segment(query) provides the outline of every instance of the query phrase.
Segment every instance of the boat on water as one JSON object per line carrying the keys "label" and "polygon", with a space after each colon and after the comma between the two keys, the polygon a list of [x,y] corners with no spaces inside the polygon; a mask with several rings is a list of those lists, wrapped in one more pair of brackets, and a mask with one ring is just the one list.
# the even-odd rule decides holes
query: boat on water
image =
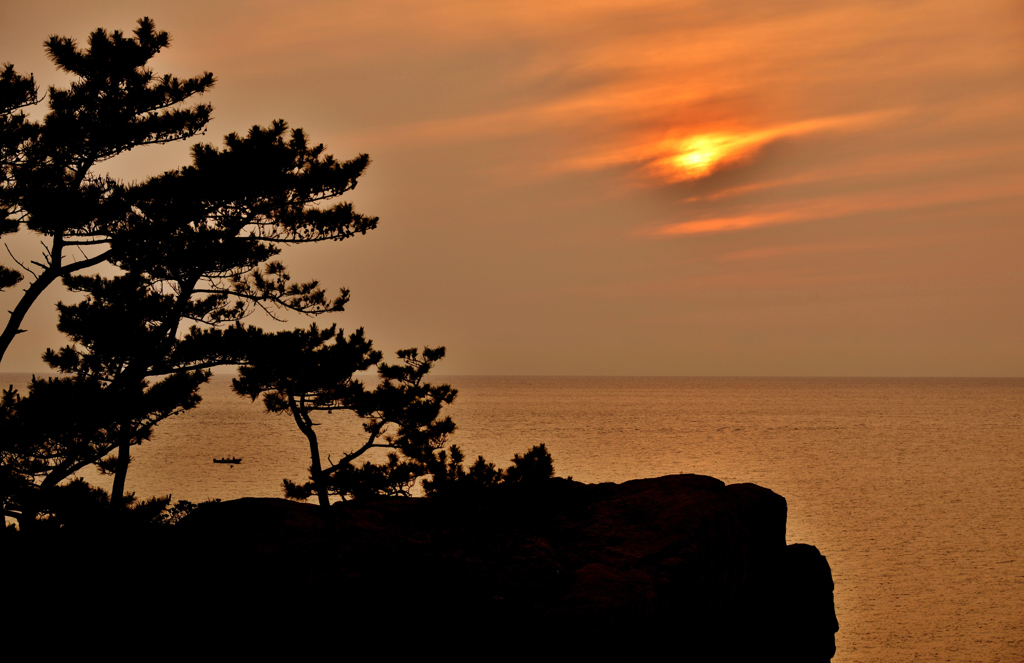
{"label": "boat on water", "polygon": [[220,458],[221,459],[214,458],[213,461],[214,463],[225,464],[232,464],[232,465],[241,463],[242,459],[240,457]]}

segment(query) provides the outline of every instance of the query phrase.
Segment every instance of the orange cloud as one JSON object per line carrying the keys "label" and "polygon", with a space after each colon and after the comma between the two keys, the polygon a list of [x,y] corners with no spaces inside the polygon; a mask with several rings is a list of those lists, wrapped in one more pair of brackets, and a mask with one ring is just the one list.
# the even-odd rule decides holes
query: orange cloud
{"label": "orange cloud", "polygon": [[654,234],[661,235],[678,235],[723,232],[767,225],[805,220],[810,215],[793,212],[778,212],[775,213],[754,214],[706,219],[665,225],[659,228]]}
{"label": "orange cloud", "polygon": [[835,198],[790,204],[788,209],[702,219],[662,225],[650,233],[656,236],[670,236],[725,232],[771,225],[831,219],[857,214],[923,208],[933,206],[944,206],[975,201],[1001,199],[1016,199],[1024,197],[1016,174],[1012,173],[1006,176],[983,183],[967,181],[957,185],[949,185],[942,191],[936,191],[931,184],[914,188],[904,187],[898,190],[877,193],[872,196],[860,198]]}

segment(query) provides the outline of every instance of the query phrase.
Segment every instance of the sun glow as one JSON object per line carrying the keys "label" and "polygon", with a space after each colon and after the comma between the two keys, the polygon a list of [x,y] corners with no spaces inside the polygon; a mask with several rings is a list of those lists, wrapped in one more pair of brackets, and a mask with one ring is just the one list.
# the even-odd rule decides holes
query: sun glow
{"label": "sun glow", "polygon": [[727,141],[717,136],[704,136],[692,137],[685,145],[680,153],[671,158],[673,165],[685,173],[691,178],[702,177],[710,173],[717,163],[721,161],[727,151],[723,148]]}
{"label": "sun glow", "polygon": [[738,123],[668,128],[643,134],[623,136],[621,140],[597,146],[588,153],[559,161],[552,167],[553,171],[597,170],[621,165],[636,165],[653,183],[668,184],[703,179],[726,167],[752,161],[764,146],[780,139],[797,137],[824,131],[850,130],[882,124],[906,112],[903,108],[879,112],[821,117],[758,128],[744,127]]}
{"label": "sun glow", "polygon": [[757,136],[717,133],[696,135],[683,139],[669,140],[662,144],[660,152],[665,155],[649,163],[650,170],[660,178],[671,182],[700,179],[706,177],[726,163],[736,161],[751,155],[760,143]]}

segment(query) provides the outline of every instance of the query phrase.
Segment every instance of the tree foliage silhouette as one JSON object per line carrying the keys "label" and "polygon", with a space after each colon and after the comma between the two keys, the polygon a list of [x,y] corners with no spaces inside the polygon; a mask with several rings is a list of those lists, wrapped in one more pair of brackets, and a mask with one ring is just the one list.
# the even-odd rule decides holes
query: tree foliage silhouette
{"label": "tree foliage silhouette", "polygon": [[[86,294],[81,304],[60,305],[60,328],[75,344],[45,354],[46,361],[61,372],[102,381],[112,403],[130,402],[136,391],[154,388],[143,384],[147,378],[187,374],[167,383],[178,385],[178,411],[194,405],[193,391],[209,377],[209,367],[245,360],[237,352],[247,331],[238,327],[225,330],[215,326],[236,323],[258,308],[272,314],[279,309],[316,314],[343,310],[349,292],[330,298],[316,281],[293,284],[283,264],[273,260],[284,244],[342,240],[374,228],[378,219],[357,215],[348,203],[321,206],[351,190],[369,162],[365,155],[341,164],[325,153],[322,145],[311,146],[301,130],[290,130],[280,121],[267,128],[254,127],[246,137],[227,136],[224,150],[204,145],[195,146],[192,166],[154,178],[139,187],[124,230],[112,236],[110,262],[126,271],[117,277],[80,276],[64,279],[70,290]],[[127,428],[118,444],[112,498],[121,499],[131,446],[146,439]],[[183,321],[194,326],[186,336],[178,335]]]}
{"label": "tree foliage silhouette", "polygon": [[[0,406],[0,496],[3,500],[4,514],[17,518],[22,528],[29,527],[42,515],[50,517],[61,503],[61,483],[88,465],[97,464],[102,471],[113,471],[113,460],[106,458],[127,437],[138,443],[148,439],[157,423],[198,403],[197,384],[190,375],[176,375],[149,387],[141,384],[112,407],[104,383],[93,377],[80,376],[31,380],[27,397],[23,397],[12,388],[5,391]],[[113,504],[123,506],[123,492]]]}
{"label": "tree foliage silhouette", "polygon": [[[322,331],[314,325],[307,329],[263,335],[254,339],[246,366],[242,366],[233,385],[236,392],[254,399],[262,395],[267,412],[289,412],[310,444],[310,480],[301,484],[284,479],[286,496],[302,500],[315,493],[321,506],[328,507],[331,493],[346,499],[380,495],[406,495],[416,478],[428,472],[436,462],[435,455],[446,443],[456,428],[450,417],[440,415],[443,407],[452,403],[457,392],[447,384],[433,385],[424,381],[429,372],[445,354],[444,348],[405,349],[397,353],[400,363],[386,364],[360,329],[345,338],[332,327]],[[323,468],[312,412],[349,411],[361,420],[366,440]],[[354,373],[377,367],[378,384],[369,391]],[[389,450],[385,463],[355,462],[373,449]]]}
{"label": "tree foliage silhouette", "polygon": [[[211,73],[182,80],[169,75],[157,77],[146,64],[170,43],[167,32],[157,32],[151,19],[140,19],[132,37],[99,29],[90,34],[87,49],[80,49],[72,38],[52,36],[45,43],[46,52],[57,67],[74,78],[69,88],[50,87],[47,94],[49,111],[40,123],[27,119],[23,110],[39,102],[33,77],[22,77],[8,64],[0,77],[0,139],[2,178],[0,186],[1,235],[25,228],[43,237],[45,250],[41,259],[18,265],[33,277],[0,334],[0,361],[4,356],[32,305],[46,288],[58,279],[109,260],[112,254],[111,238],[123,225],[133,197],[133,188],[94,170],[102,162],[140,146],[188,139],[202,131],[211,117],[211,106],[202,103],[187,107],[186,102],[210,89],[215,81]],[[6,266],[0,273],[0,286],[9,287],[23,278],[21,274]]]}
{"label": "tree foliage silhouette", "polygon": [[[38,126],[27,121],[24,109],[38,103],[37,85],[32,77],[23,77],[17,74],[12,65],[6,64],[0,74],[0,203],[2,214],[0,218],[0,235],[17,230],[18,224],[16,220],[11,218],[13,212],[4,194],[13,186],[13,170],[25,158],[22,149],[38,132]],[[0,264],[0,291],[19,283],[24,278],[21,273]]]}
{"label": "tree foliage silhouette", "polygon": [[[68,89],[49,88],[49,112],[40,124],[28,119],[24,110],[40,102],[34,80],[6,65],[0,75],[0,204],[4,234],[26,228],[48,240],[46,254],[28,270],[34,277],[13,312],[0,342],[1,358],[34,300],[58,277],[80,301],[60,304],[58,328],[71,342],[46,352],[43,359],[62,376],[32,381],[24,397],[11,387],[0,397],[0,496],[4,512],[25,527],[44,517],[56,523],[73,511],[67,500],[81,499],[87,514],[105,499],[109,508],[148,514],[168,499],[137,503],[124,489],[133,446],[148,440],[157,424],[200,403],[198,391],[216,365],[241,364],[234,390],[253,399],[262,396],[268,411],[290,413],[309,443],[311,466],[307,483],[285,482],[287,496],[305,498],[315,493],[324,507],[331,496],[407,495],[417,478],[433,474],[425,483],[431,492],[460,481],[482,486],[551,474],[550,458],[541,445],[502,471],[481,459],[466,473],[459,450],[443,451],[456,425],[441,412],[457,395],[449,385],[430,385],[425,378],[446,352],[441,347],[398,351],[398,363],[386,364],[360,329],[346,337],[332,325],[270,334],[241,322],[257,310],[279,320],[291,313],[313,315],[343,311],[349,292],[329,296],[316,280],[295,284],[277,257],[285,245],[344,240],[376,228],[377,218],[360,215],[340,197],[352,190],[370,162],[365,154],[341,163],[282,121],[226,137],[222,146],[194,145],[190,165],[128,185],[92,171],[99,163],[136,147],[185,139],[203,130],[211,115],[209,105],[184,106],[214,83],[210,74],[186,80],[155,76],[145,66],[170,40],[144,18],[131,38],[97,29],[83,51],[69,38],[50,37],[45,46],[53,62],[76,79]],[[314,413],[348,411],[361,420],[365,440],[322,467]],[[114,475],[110,494],[68,480],[89,464]],[[82,271],[105,261],[117,270],[113,276],[90,275]],[[0,287],[15,285],[23,275],[0,269]],[[355,375],[375,367],[377,382],[369,389]],[[365,460],[373,449],[388,451],[385,462]]]}
{"label": "tree foliage silhouette", "polygon": [[[294,283],[277,256],[284,245],[347,239],[375,228],[378,219],[360,215],[338,197],[353,189],[370,161],[365,154],[341,163],[282,121],[226,137],[222,148],[199,144],[193,148],[191,165],[129,186],[87,173],[94,164],[135,146],[176,140],[196,133],[209,118],[209,107],[171,108],[213,84],[211,75],[181,83],[167,76],[156,82],[142,65],[168,41],[144,18],[133,40],[99,30],[91,35],[89,51],[79,51],[69,39],[50,38],[47,47],[57,65],[81,77],[69,91],[50,90],[52,111],[43,125],[28,124],[16,111],[34,98],[34,87],[11,71],[5,122],[35,137],[6,140],[3,200],[8,228],[22,224],[52,239],[49,254],[18,307],[27,307],[42,288],[58,276],[84,299],[76,304],[59,304],[59,328],[72,342],[43,356],[64,377],[33,381],[26,398],[9,389],[0,406],[5,511],[31,522],[46,504],[46,494],[87,464],[114,473],[111,506],[122,504],[131,446],[146,440],[158,422],[198,404],[197,388],[208,379],[210,367],[246,360],[240,351],[259,330],[242,328],[240,321],[255,310],[312,314],[342,311],[349,292],[329,297],[317,281]],[[72,274],[105,259],[120,271],[111,277]],[[63,261],[62,250],[90,246],[102,247],[97,255],[74,262]],[[47,408],[61,412],[53,421],[45,421]],[[91,404],[80,414],[69,404]],[[7,330],[16,329],[20,319],[15,313]]]}

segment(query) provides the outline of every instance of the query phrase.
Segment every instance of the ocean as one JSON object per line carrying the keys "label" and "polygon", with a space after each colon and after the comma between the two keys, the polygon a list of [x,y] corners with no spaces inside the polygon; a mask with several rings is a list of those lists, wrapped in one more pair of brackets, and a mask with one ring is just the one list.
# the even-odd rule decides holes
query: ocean
{"label": "ocean", "polygon": [[[537,443],[547,444],[558,475],[589,483],[687,473],[708,474],[729,483],[754,482],[788,499],[788,542],[812,543],[827,557],[833,573],[838,621],[836,663],[907,661],[994,662],[1024,661],[1024,379],[891,379],[563,377],[450,377],[433,378],[456,386],[460,393],[449,413],[459,427],[451,441],[462,448],[470,464],[479,454],[502,466]],[[159,426],[152,440],[134,450],[127,488],[141,498],[167,494],[194,502],[248,496],[282,496],[282,479],[305,480],[309,463],[307,443],[289,416],[266,414],[261,406],[231,393],[229,376],[216,376],[204,388],[202,405]],[[341,412],[323,416],[318,432],[325,461],[357,446],[363,433],[354,419]],[[89,471],[81,476],[109,489],[110,478]],[[237,466],[211,463],[223,455],[243,458]],[[4,375],[3,384],[25,384],[28,375]]]}

